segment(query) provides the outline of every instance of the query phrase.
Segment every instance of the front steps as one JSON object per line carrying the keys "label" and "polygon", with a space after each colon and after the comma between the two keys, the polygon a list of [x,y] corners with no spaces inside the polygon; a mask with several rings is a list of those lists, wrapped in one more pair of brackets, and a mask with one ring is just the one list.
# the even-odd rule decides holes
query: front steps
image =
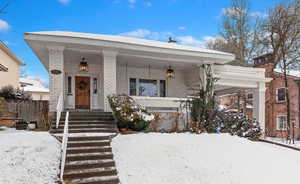
{"label": "front steps", "polygon": [[[111,139],[117,132],[116,124],[111,113],[101,112],[70,112],[69,117],[69,133],[70,135],[68,139],[66,160],[63,179],[65,184],[119,184],[120,182],[117,175],[117,169],[116,169],[111,146]],[[60,123],[57,129],[56,129],[54,121],[51,131],[49,132],[57,136],[62,136],[64,127],[65,113],[62,113]]]}

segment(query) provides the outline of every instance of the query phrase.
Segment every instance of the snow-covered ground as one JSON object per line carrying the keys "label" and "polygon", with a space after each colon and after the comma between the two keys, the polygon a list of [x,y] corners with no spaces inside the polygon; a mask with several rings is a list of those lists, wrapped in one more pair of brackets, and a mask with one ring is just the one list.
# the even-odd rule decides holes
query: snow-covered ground
{"label": "snow-covered ground", "polygon": [[299,148],[300,148],[300,141],[296,141],[295,139],[294,144],[293,143],[289,143],[288,140],[287,142],[285,138],[271,137],[266,137],[266,140],[271,141],[277,143],[283,144],[294,147]]}
{"label": "snow-covered ground", "polygon": [[54,184],[57,179],[57,171],[59,162],[60,154],[60,145],[57,140],[48,133],[44,132],[17,131],[13,129],[7,129],[0,131],[0,184]]}
{"label": "snow-covered ground", "polygon": [[150,133],[152,134],[119,135],[113,139],[112,144],[114,156],[122,184],[152,184],[156,183],[165,184],[259,184],[266,184],[299,183],[300,157],[300,152],[278,146],[260,142],[252,142],[246,139],[241,138],[224,134],[204,134],[200,135],[190,134],[170,134]]}

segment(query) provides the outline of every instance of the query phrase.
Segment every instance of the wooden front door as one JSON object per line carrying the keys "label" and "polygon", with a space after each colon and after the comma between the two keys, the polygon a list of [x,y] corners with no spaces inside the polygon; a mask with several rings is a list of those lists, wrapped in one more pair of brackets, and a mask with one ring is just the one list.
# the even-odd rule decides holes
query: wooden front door
{"label": "wooden front door", "polygon": [[90,77],[76,76],[75,79],[75,103],[76,109],[89,109],[90,107]]}

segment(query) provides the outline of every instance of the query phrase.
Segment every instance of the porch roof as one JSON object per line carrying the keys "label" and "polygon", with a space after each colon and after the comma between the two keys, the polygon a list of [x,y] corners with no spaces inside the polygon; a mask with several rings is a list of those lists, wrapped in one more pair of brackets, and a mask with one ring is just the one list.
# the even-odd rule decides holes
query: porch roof
{"label": "porch roof", "polygon": [[172,43],[153,41],[143,39],[124,37],[125,36],[93,34],[73,32],[55,31],[44,31],[40,32],[31,32],[25,33],[24,38],[25,40],[42,61],[45,65],[46,58],[42,56],[42,55],[48,45],[63,46],[67,49],[77,49],[81,51],[85,49],[91,51],[100,52],[101,50],[110,49],[118,51],[120,55],[134,55],[161,58],[167,58],[176,62],[180,61],[198,64],[207,63],[213,63],[224,64],[234,60],[235,56],[232,54],[208,49],[188,46]]}

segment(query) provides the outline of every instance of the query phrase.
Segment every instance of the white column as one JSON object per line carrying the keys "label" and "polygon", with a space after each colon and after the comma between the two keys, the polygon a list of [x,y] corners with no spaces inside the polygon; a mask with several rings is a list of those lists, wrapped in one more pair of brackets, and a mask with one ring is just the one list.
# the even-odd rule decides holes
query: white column
{"label": "white column", "polygon": [[103,78],[104,104],[104,111],[107,112],[111,111],[111,109],[106,96],[117,93],[117,88],[116,86],[117,82],[116,75],[117,53],[116,51],[104,50],[103,53]]}
{"label": "white column", "polygon": [[[59,96],[64,90],[64,58],[63,53],[64,47],[60,46],[50,46],[48,47],[49,55],[49,86],[50,92],[49,111],[51,112],[55,112]],[[54,70],[62,72],[59,74],[53,74]],[[64,94],[63,97],[64,99]]]}
{"label": "white column", "polygon": [[265,133],[265,92],[266,90],[265,83],[261,82],[259,83],[258,84],[258,88],[254,90],[254,96],[253,94],[254,99],[253,103],[254,107],[253,116],[259,123],[263,133],[263,137]]}

